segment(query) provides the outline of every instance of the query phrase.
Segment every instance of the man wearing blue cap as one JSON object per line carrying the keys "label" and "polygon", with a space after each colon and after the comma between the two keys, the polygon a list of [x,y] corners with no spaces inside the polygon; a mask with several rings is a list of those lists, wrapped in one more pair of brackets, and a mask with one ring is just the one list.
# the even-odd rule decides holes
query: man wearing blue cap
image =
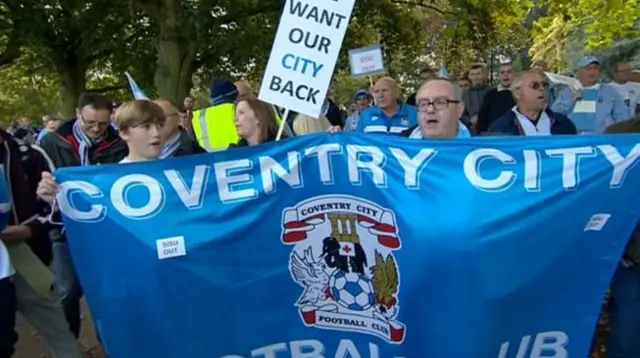
{"label": "man wearing blue cap", "polygon": [[235,101],[238,96],[238,90],[232,82],[222,79],[216,79],[214,78],[211,85],[210,96],[210,107],[199,110],[193,113],[192,123],[193,133],[196,140],[201,147],[210,152],[227,148],[230,144],[238,142],[239,138],[235,127],[234,118],[234,110],[233,106]]}
{"label": "man wearing blue cap", "polygon": [[596,134],[603,133],[606,127],[613,123],[629,119],[629,110],[615,89],[606,84],[599,83],[600,67],[600,61],[592,56],[585,56],[578,61],[577,77],[584,88],[579,91],[572,88],[567,88],[563,90],[551,108],[552,111],[566,115],[573,121],[580,134]]}
{"label": "man wearing blue cap", "polygon": [[364,110],[369,107],[372,97],[367,90],[363,89],[359,89],[354,96],[355,111],[349,116],[348,116],[345,124],[344,131],[352,132],[356,130],[360,121],[360,117]]}

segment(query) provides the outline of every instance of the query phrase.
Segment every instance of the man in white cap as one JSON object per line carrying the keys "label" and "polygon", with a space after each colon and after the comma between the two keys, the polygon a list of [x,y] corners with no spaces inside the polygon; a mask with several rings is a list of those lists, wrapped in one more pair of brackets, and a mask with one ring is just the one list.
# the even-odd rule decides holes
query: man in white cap
{"label": "man in white cap", "polygon": [[551,108],[552,111],[568,116],[575,124],[579,134],[596,134],[603,133],[606,127],[613,123],[629,119],[629,110],[620,96],[610,85],[599,83],[600,69],[600,61],[592,56],[585,56],[578,61],[577,77],[584,88],[577,92],[570,88],[563,90]]}

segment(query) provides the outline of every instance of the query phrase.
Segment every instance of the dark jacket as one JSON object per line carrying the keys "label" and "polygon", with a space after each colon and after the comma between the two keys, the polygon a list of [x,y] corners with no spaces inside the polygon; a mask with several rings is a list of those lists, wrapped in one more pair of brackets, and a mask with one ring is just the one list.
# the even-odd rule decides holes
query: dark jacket
{"label": "dark jacket", "polygon": [[479,85],[470,88],[464,92],[462,98],[467,110],[470,117],[472,117],[479,114],[481,108],[486,94],[490,91],[490,87],[486,85]]}
{"label": "dark jacket", "polygon": [[[524,134],[517,120],[517,118],[514,112],[510,110],[495,120],[493,124],[489,127],[488,132],[490,133],[507,135],[522,136]],[[556,135],[572,135],[577,134],[577,129],[571,120],[567,117],[561,114],[553,112],[548,109],[545,110],[551,121],[551,134]]]}
{"label": "dark jacket", "polygon": [[181,131],[180,142],[179,146],[173,155],[173,157],[177,157],[187,155],[206,153],[206,151],[195,141],[193,137],[191,137],[187,131],[181,128],[180,131]]}
{"label": "dark jacket", "polygon": [[[228,148],[242,147],[246,147],[250,145],[248,143],[245,139],[241,138],[238,142],[238,143],[233,144],[233,143],[228,146]],[[272,132],[268,133],[268,137],[263,143],[274,141],[276,140],[277,136],[277,132]],[[284,133],[281,139],[285,138]]]}
{"label": "dark jacket", "polygon": [[481,133],[487,131],[492,123],[506,112],[512,109],[516,104],[513,98],[512,92],[508,90],[499,91],[499,90],[495,88],[487,92],[478,115],[478,118],[476,126],[476,132]]}
{"label": "dark jacket", "polygon": [[42,261],[47,266],[50,262],[52,257],[51,244],[47,234],[52,227],[44,218],[49,210],[47,205],[37,199],[36,192],[43,171],[50,171],[46,156],[40,150],[12,137],[3,130],[0,130],[0,157],[5,167],[6,180],[12,196],[13,214],[8,224],[12,225],[23,224],[29,227],[33,235],[27,242],[31,249]]}
{"label": "dark jacket", "polygon": [[[619,134],[640,133],[640,116],[637,116],[630,120],[615,123],[606,128],[605,133],[608,134]],[[636,227],[629,241],[629,243],[625,252],[625,256],[636,264],[640,264],[640,221],[636,226]]]}
{"label": "dark jacket", "polygon": [[[79,153],[79,143],[74,137],[72,129],[76,119],[72,119],[62,124],[56,132],[46,134],[41,140],[40,145],[52,161],[56,168],[62,167],[79,166],[81,165]],[[128,148],[126,144],[119,136],[117,132],[113,127],[109,126],[105,136],[99,144],[89,150],[89,162],[92,164],[113,164],[118,163],[128,155]]]}

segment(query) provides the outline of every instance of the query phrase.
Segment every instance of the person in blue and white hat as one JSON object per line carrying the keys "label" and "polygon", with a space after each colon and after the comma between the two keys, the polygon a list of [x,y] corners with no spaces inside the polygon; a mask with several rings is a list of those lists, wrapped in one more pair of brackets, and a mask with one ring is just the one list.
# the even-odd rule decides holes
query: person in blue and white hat
{"label": "person in blue and white hat", "polygon": [[353,113],[347,117],[345,125],[344,131],[352,132],[356,130],[360,121],[360,117],[363,112],[370,106],[372,100],[372,96],[367,90],[363,89],[356,90],[353,101],[355,105],[355,109]]}
{"label": "person in blue and white hat", "polygon": [[576,74],[583,88],[579,90],[572,88],[564,89],[551,107],[552,111],[568,116],[575,124],[579,134],[596,134],[603,133],[607,126],[613,123],[629,119],[629,110],[616,90],[607,84],[599,83],[600,69],[600,61],[594,56],[583,56],[578,63]]}

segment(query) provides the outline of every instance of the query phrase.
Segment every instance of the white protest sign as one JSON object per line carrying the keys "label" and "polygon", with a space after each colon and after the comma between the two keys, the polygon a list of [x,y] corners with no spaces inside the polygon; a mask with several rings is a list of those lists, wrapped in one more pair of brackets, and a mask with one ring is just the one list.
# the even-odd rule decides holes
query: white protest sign
{"label": "white protest sign", "polygon": [[379,44],[369,46],[351,50],[349,52],[349,58],[352,77],[361,77],[374,75],[384,73],[385,71],[382,50]]}
{"label": "white protest sign", "polygon": [[339,51],[345,35],[355,0],[286,0],[284,11],[282,15],[260,90],[259,95],[260,100],[317,118],[320,114],[333,73]]}

